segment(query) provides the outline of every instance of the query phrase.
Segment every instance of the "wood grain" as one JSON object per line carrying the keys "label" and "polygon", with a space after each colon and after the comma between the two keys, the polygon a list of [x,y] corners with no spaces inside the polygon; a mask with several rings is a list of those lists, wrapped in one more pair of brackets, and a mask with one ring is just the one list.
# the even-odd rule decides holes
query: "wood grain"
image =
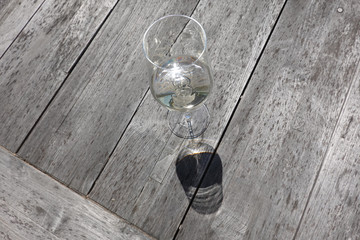
{"label": "wood grain", "polygon": [[[11,208],[4,203],[0,203],[0,215],[1,213],[0,221],[0,229],[3,228],[0,232],[0,236],[2,235],[4,238],[1,239],[34,239],[32,240],[38,239],[55,240],[59,239],[49,231],[40,226],[30,219],[26,217],[18,211]],[[6,170],[5,168],[1,170]]]}
{"label": "wood grain", "polygon": [[[192,195],[190,187],[189,193],[183,191],[189,187],[183,187],[178,178],[175,165],[178,153],[192,141],[185,141],[171,134],[167,126],[166,117],[166,110],[154,101],[150,93],[148,93],[125,132],[118,145],[91,193],[90,197],[151,234],[160,239],[171,239],[174,235],[188,204],[188,196]],[[201,1],[192,16],[204,25],[208,38],[209,57],[212,61],[214,72],[214,91],[207,103],[212,115],[212,120],[211,124],[203,137],[202,142],[214,146],[218,142],[221,135],[260,53],[282,6],[283,1],[272,1],[265,4],[261,1],[231,1],[223,2]],[[204,170],[200,168],[199,173]]]}
{"label": "wood grain", "polygon": [[15,39],[22,29],[36,12],[39,7],[45,0],[24,1],[18,0],[2,0],[0,3],[0,58]]}
{"label": "wood grain", "polygon": [[[293,239],[295,233],[317,174],[324,159],[335,127],[352,81],[358,77],[360,43],[358,37],[360,28],[358,12],[360,8],[358,1],[315,1],[304,1],[288,0],[275,30],[229,126],[217,152],[223,163],[223,178],[222,185],[224,198],[221,206],[216,213],[203,215],[190,208],[177,239]],[[318,222],[312,220],[308,225],[310,232],[323,232],[313,225]],[[356,178],[354,170],[346,176],[346,182]],[[304,232],[304,239],[328,239],[312,237]],[[336,10],[340,7],[346,9],[342,14]],[[355,204],[355,192],[349,194]],[[356,217],[347,223],[356,225]],[[317,214],[315,209],[309,219]],[[332,202],[332,196],[327,196],[328,201]],[[353,189],[355,185],[345,185]],[[298,232],[307,231],[305,227]],[[325,227],[325,221],[320,225]],[[359,229],[355,226],[351,230]]]}
{"label": "wood grain", "polygon": [[14,230],[9,227],[5,226],[5,223],[1,222],[0,227],[0,235],[1,239],[8,240],[21,240],[21,237],[14,232]]}
{"label": "wood grain", "polygon": [[[304,216],[300,227],[296,239],[360,239],[360,145],[360,67],[357,65],[358,72],[353,79],[354,82],[349,95],[345,103],[344,109],[339,120],[326,157],[308,205],[304,212]],[[345,7],[345,11],[350,10]]]}
{"label": "wood grain", "polygon": [[109,18],[60,91],[19,152],[22,157],[38,167],[49,173],[72,188],[82,193],[87,194],[98,175],[99,175],[127,125],[142,99],[148,88],[148,83],[144,69],[144,58],[141,42],[143,34],[150,23],[160,17],[175,12],[185,14],[190,14],[198,2],[191,0],[185,3],[177,1],[146,1],[120,1]]}
{"label": "wood grain", "polygon": [[115,4],[116,0],[96,1],[87,1],[73,0],[60,3],[54,0],[49,0],[44,3],[33,18],[22,31],[6,53],[0,60],[0,129],[0,145],[4,146],[11,150],[16,151],[39,117],[67,75],[69,71],[108,13]]}
{"label": "wood grain", "polygon": [[27,164],[2,148],[0,148],[0,235],[11,239],[25,239],[27,240],[38,239],[122,239],[126,240],[133,239],[153,239],[147,235],[106,210],[90,200],[81,196],[52,179],[43,173]]}

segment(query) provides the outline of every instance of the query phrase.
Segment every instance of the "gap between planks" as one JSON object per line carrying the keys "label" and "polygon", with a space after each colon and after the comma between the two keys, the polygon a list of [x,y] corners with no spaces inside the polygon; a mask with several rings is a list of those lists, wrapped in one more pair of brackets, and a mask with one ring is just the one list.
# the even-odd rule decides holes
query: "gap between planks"
{"label": "gap between planks", "polygon": [[25,160],[20,156],[19,156],[15,153],[12,152],[3,146],[0,145],[0,149],[2,149],[20,160],[25,164],[38,171],[44,174],[51,179],[62,185],[62,186],[87,200],[96,205],[100,207],[103,211],[116,217],[124,222],[130,226],[136,229],[143,234],[151,239],[155,239],[155,238],[137,226],[123,218],[118,215],[112,211],[106,208],[97,202],[88,197],[88,196],[81,193],[71,188],[70,188],[58,179],[55,178],[44,171],[43,171]]}
{"label": "gap between planks", "polygon": [[[26,135],[25,137],[15,152],[17,153],[20,151],[24,144],[27,140],[46,112],[53,101],[73,71],[78,63],[85,53],[103,26],[117,5],[120,1],[121,0],[118,0],[110,10],[104,19],[86,45],[75,60],[75,61],[70,68],[68,72],[66,72],[67,75],[53,95],[48,103],[39,116],[30,130]],[[37,10],[36,12],[40,9],[41,5]],[[15,41],[17,37],[16,37],[13,42]],[[47,0],[44,0],[43,4],[44,2]],[[30,22],[31,18],[29,21]]]}
{"label": "gap between planks", "polygon": [[211,164],[217,152],[218,148],[221,143],[224,136],[231,122],[240,103],[242,98],[245,93],[248,86],[260,60],[261,59],[269,41],[274,31],[285,7],[288,0],[285,0],[285,1],[273,26],[266,41],[254,66],[246,82],[238,100],[225,127],[224,131],[222,133],[218,142],[215,147],[214,151],[211,156],[206,166],[203,174],[190,201],[181,221],[174,235],[173,240],[176,240],[177,235],[178,235],[184,221],[188,212],[189,211],[194,200],[204,179]]}
{"label": "gap between planks", "polygon": [[45,2],[47,0],[43,0],[43,1],[36,10],[26,23],[15,37],[12,41],[7,47],[3,53],[0,57],[0,59],[3,57],[13,44],[16,40],[26,27],[33,18],[37,13],[42,6]]}
{"label": "gap between planks", "polygon": [[[122,133],[108,157],[106,161],[101,170],[95,179],[86,195],[90,194],[90,193],[93,189],[100,176],[104,170],[113,154],[118,146],[123,136],[127,130],[131,123],[138,110],[144,101],[150,89],[150,87],[147,88],[149,89],[147,89],[142,97],[140,102],[127,124]],[[181,31],[176,38],[172,46],[175,44],[178,38],[182,33],[190,21],[188,21],[188,22]],[[190,14],[189,16],[191,17],[197,8],[201,0],[198,0],[198,1],[194,8]],[[141,194],[140,192],[139,196]]]}

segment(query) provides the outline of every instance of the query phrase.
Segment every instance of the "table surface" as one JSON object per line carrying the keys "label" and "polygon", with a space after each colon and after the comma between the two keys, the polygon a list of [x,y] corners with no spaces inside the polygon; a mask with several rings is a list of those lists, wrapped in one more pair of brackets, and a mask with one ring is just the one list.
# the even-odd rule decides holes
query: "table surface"
{"label": "table surface", "polygon": [[[65,239],[356,239],[360,239],[360,17],[360,2],[356,0],[341,1],[329,0],[274,0],[212,1],[208,0],[130,1],[105,0],[101,1],[5,0],[0,3],[0,146],[0,213],[0,237],[14,239]],[[194,17],[203,25],[208,37],[208,50],[214,77],[213,92],[206,103],[211,113],[211,122],[205,133],[195,140],[181,139],[172,134],[166,124],[166,110],[154,101],[149,90],[149,78],[141,45],[142,36],[147,27],[158,18],[170,14],[184,14]],[[181,158],[181,153],[191,146],[199,153]]]}

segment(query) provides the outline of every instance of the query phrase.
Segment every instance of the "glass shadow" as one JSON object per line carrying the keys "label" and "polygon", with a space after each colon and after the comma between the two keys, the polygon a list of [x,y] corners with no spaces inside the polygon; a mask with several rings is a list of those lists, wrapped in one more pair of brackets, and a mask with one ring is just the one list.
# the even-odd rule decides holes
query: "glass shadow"
{"label": "glass shadow", "polygon": [[[214,150],[210,145],[203,143],[195,143],[186,147],[180,152],[176,161],[176,172],[182,186],[189,201],[194,197],[191,207],[197,212],[201,214],[208,214],[215,213],[220,208],[223,199],[222,182],[222,163],[219,155],[217,154],[213,155]],[[203,174],[208,165],[211,159],[211,163],[203,179],[201,180]],[[196,190],[201,181],[201,184],[197,192]],[[195,191],[196,194],[194,198]]]}

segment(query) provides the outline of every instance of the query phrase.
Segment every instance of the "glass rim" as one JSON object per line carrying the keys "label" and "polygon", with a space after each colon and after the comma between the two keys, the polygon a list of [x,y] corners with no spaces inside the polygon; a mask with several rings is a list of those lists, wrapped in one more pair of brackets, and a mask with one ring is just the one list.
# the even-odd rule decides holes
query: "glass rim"
{"label": "glass rim", "polygon": [[[163,69],[163,67],[159,66],[151,60],[147,53],[145,49],[145,40],[149,31],[155,24],[164,19],[172,17],[184,17],[190,20],[191,21],[193,21],[199,26],[204,37],[203,41],[204,43],[203,49],[201,53],[196,59],[196,60],[192,62],[192,64],[195,63],[202,57],[206,50],[207,44],[207,37],[204,29],[202,25],[195,19],[189,16],[179,14],[176,14],[172,15],[167,15],[160,18],[155,21],[148,27],[143,36],[142,46],[143,52],[147,60],[152,64],[159,68]],[[186,27],[186,26],[188,23],[184,26]]]}

